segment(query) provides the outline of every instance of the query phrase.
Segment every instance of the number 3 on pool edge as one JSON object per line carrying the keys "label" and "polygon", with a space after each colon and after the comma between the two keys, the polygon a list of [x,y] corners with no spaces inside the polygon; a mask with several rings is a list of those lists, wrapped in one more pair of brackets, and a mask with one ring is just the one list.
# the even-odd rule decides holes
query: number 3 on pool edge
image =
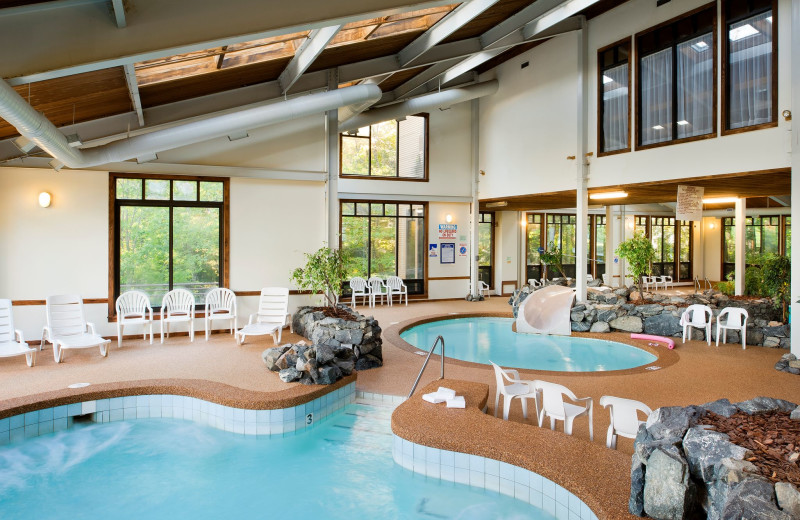
{"label": "number 3 on pool edge", "polygon": [[310,413],[306,415],[306,425],[309,426],[313,423],[313,413]]}

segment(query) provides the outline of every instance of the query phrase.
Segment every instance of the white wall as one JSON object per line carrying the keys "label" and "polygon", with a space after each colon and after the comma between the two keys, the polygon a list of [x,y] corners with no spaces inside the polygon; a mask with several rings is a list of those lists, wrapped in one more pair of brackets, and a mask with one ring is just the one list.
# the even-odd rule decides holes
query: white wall
{"label": "white wall", "polygon": [[[470,248],[470,203],[430,203],[428,209],[428,243],[437,245],[437,257],[428,257],[428,297],[432,299],[453,298],[463,298],[469,293],[470,259],[472,254]],[[439,224],[447,224],[446,217],[449,213],[453,218],[451,223],[457,226],[456,239],[439,239]],[[441,243],[455,243],[455,264],[441,264]],[[459,250],[463,244],[467,249],[466,254],[462,256]],[[459,278],[446,280],[431,280],[431,278]]]}
{"label": "white wall", "polygon": [[519,246],[521,235],[520,215],[515,211],[499,211],[495,213],[497,220],[495,231],[495,257],[494,272],[496,289],[500,292],[511,292],[511,286],[504,287],[500,286],[503,281],[519,281],[519,270],[521,263],[524,259],[524,249],[521,253]]}

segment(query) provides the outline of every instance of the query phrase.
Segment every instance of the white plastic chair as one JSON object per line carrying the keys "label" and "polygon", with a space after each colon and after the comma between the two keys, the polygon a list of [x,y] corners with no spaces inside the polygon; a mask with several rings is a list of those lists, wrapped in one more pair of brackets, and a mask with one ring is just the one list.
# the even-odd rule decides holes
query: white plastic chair
{"label": "white plastic chair", "polygon": [[175,289],[170,291],[163,297],[160,314],[161,328],[161,342],[163,345],[165,329],[168,339],[170,332],[170,325],[174,323],[187,323],[189,331],[190,342],[193,342],[194,336],[195,300],[194,296],[190,291],[183,289]]}
{"label": "white plastic chair", "polygon": [[108,354],[108,345],[110,341],[96,334],[94,323],[86,323],[82,299],[77,295],[56,295],[46,298],[46,306],[47,324],[43,329],[42,341],[40,345],[40,351],[45,342],[52,342],[55,362],[60,363],[63,359],[63,353],[64,349],[99,347],[101,355],[105,358]]}
{"label": "white plastic chair", "polygon": [[362,296],[362,305],[366,305],[366,301],[369,297],[369,287],[366,280],[361,277],[354,277],[350,279],[349,284],[351,291],[351,307],[355,308],[356,304],[356,296]]}
{"label": "white plastic chair", "polygon": [[213,321],[228,321],[231,335],[236,331],[237,323],[237,305],[236,296],[232,290],[225,288],[214,288],[206,294],[205,307],[205,335],[206,341],[208,341],[213,327]]}
{"label": "white plastic chair", "polygon": [[246,336],[272,334],[275,345],[280,345],[282,330],[287,321],[289,288],[268,287],[261,290],[258,312],[250,315],[248,324],[234,334],[238,345],[243,345]]}
{"label": "white plastic chair", "polygon": [[687,335],[691,327],[699,328],[705,330],[706,338],[708,345],[711,346],[711,322],[713,314],[711,308],[706,305],[694,304],[688,307],[683,313],[680,320],[680,324],[683,328],[683,343],[685,343]]}
{"label": "white plastic chair", "polygon": [[504,398],[503,419],[508,420],[510,406],[514,398],[520,399],[524,418],[527,419],[527,399],[534,398],[537,417],[539,417],[539,408],[536,387],[536,381],[532,381],[520,380],[518,371],[514,369],[503,369],[495,363],[490,361],[494,368],[496,379],[495,417],[497,417],[499,406],[499,401],[501,394]]}
{"label": "white plastic chair", "polygon": [[[588,414],[590,438],[593,441],[593,423],[592,414],[593,402],[591,397],[577,398],[573,392],[562,385],[541,381],[536,381],[536,391],[541,393],[541,409],[539,413],[539,425],[541,426],[545,416],[550,417],[551,430],[555,430],[555,420],[564,421],[564,433],[571,435],[574,418]],[[563,402],[563,396],[566,396],[575,403],[585,403],[585,406]]]}
{"label": "white plastic chair", "polygon": [[[368,282],[369,288],[369,297],[370,307],[374,307],[376,304],[376,296],[380,296],[380,301],[383,305],[383,299],[385,295],[388,296],[389,292],[388,288],[383,280],[379,277],[374,276],[369,278]],[[389,304],[391,305],[391,300],[389,300]]]}
{"label": "white plastic chair", "polygon": [[486,282],[480,281],[479,282],[479,291],[482,296],[485,294],[486,298],[490,298],[490,287]]}
{"label": "white plastic chair", "polygon": [[674,286],[673,280],[672,276],[666,275],[660,277],[662,285],[663,285],[665,290]]}
{"label": "white plastic chair", "polygon": [[606,446],[610,449],[616,449],[617,441],[617,437],[620,436],[631,439],[635,439],[640,425],[646,422],[638,419],[638,411],[641,411],[648,416],[653,412],[648,406],[641,402],[629,399],[610,396],[602,396],[599,402],[604,408],[609,408],[610,416],[610,424],[608,429]]}
{"label": "white plastic chair", "polygon": [[[727,343],[727,329],[738,330],[741,338],[742,348],[746,350],[746,333],[747,321],[749,317],[747,310],[741,308],[731,307],[725,307],[717,317],[716,340],[716,346],[719,346],[720,332],[722,329],[723,337],[723,343]],[[724,317],[728,318],[723,322]]]}
{"label": "white plastic chair", "polygon": [[8,299],[0,299],[0,357],[10,357],[22,355],[26,356],[27,365],[30,367],[34,366],[37,351],[29,346],[24,340],[22,331],[14,328],[12,302]]}
{"label": "white plastic chair", "polygon": [[386,283],[388,294],[389,304],[392,304],[393,295],[398,295],[398,303],[402,303],[403,295],[405,295],[405,304],[407,307],[408,301],[408,289],[400,277],[396,276],[391,276],[387,278]]}
{"label": "white plastic chair", "polygon": [[143,325],[143,339],[147,339],[147,326],[149,326],[150,344],[153,344],[153,311],[149,301],[149,297],[145,293],[138,291],[128,291],[123,293],[117,298],[115,307],[117,316],[117,330],[118,348],[120,348],[122,343],[124,327],[128,325]]}
{"label": "white plastic chair", "polygon": [[587,273],[586,278],[586,283],[595,281],[592,275]]}
{"label": "white plastic chair", "polygon": [[[650,287],[655,285],[655,277],[653,276],[644,276],[642,277],[643,281],[643,286],[645,291],[651,290],[650,289]],[[657,291],[657,286],[656,289]]]}
{"label": "white plastic chair", "polygon": [[528,283],[531,287],[536,288],[540,287],[544,284],[540,281],[535,279],[536,278],[530,278],[532,279],[528,279]]}

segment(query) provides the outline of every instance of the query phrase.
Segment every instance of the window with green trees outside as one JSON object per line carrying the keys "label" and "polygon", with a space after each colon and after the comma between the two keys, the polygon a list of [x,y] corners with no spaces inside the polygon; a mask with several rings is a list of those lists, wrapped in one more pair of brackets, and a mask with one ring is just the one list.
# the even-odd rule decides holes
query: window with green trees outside
{"label": "window with green trees outside", "polygon": [[226,207],[229,180],[220,178],[163,177],[131,176],[125,174],[111,174],[111,187],[114,204],[112,219],[113,241],[113,294],[109,301],[109,308],[113,307],[116,297],[125,291],[138,290],[147,294],[153,307],[160,307],[163,296],[172,289],[183,288],[192,292],[198,305],[203,304],[208,290],[228,284],[223,278],[225,261]]}
{"label": "window with green trees outside", "polygon": [[426,114],[407,116],[399,120],[390,120],[340,134],[340,171],[342,176],[360,176],[380,178],[392,178],[410,180],[427,180],[427,139],[428,119]]}

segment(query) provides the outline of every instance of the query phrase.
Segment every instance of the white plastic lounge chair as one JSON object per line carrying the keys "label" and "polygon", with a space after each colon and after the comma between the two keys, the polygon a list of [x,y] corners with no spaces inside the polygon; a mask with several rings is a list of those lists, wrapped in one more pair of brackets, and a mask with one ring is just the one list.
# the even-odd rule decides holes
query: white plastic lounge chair
{"label": "white plastic lounge chair", "polygon": [[350,279],[349,284],[351,291],[351,307],[355,309],[356,303],[356,296],[362,296],[362,305],[365,305],[368,297],[369,299],[369,287],[366,280],[361,277],[354,277]]}
{"label": "white plastic lounge chair", "polygon": [[617,441],[617,437],[620,436],[631,439],[635,438],[638,432],[639,426],[647,421],[638,420],[638,411],[641,411],[648,416],[653,412],[646,404],[634,400],[610,396],[602,396],[599,402],[604,408],[609,408],[610,416],[610,424],[608,429],[606,446],[610,449],[616,449]]}
{"label": "white plastic lounge chair", "polygon": [[183,289],[174,289],[166,294],[162,300],[162,304],[160,313],[161,327],[161,342],[163,345],[165,329],[168,339],[170,331],[170,325],[174,323],[187,323],[189,331],[190,342],[193,342],[194,336],[195,300],[193,294],[187,290]]}
{"label": "white plastic lounge chair", "polygon": [[482,296],[485,294],[486,298],[490,298],[490,288],[488,284],[482,281],[479,281],[479,291]]}
{"label": "white plastic lounge chair", "polygon": [[538,420],[539,408],[535,386],[536,381],[532,381],[520,380],[518,371],[513,369],[503,369],[490,360],[490,362],[494,368],[496,379],[496,384],[495,417],[497,417],[499,406],[499,401],[501,394],[504,398],[503,419],[508,420],[510,406],[514,398],[518,398],[521,402],[524,418],[527,419],[527,399],[534,399]]}
{"label": "white plastic lounge chair", "polygon": [[747,310],[741,308],[731,307],[725,307],[717,317],[716,340],[716,346],[719,346],[720,336],[720,332],[722,329],[723,337],[723,343],[727,343],[727,329],[738,330],[741,338],[742,348],[746,350],[746,335],[747,321],[749,317]]}
{"label": "white plastic lounge chair", "polygon": [[406,286],[400,277],[396,276],[391,276],[386,279],[386,284],[388,291],[388,297],[390,305],[392,304],[393,295],[398,295],[398,303],[402,303],[403,295],[405,295],[405,304],[408,305],[408,291]]}
{"label": "white plastic lounge chair", "polygon": [[[389,294],[388,289],[384,281],[379,277],[374,276],[369,278],[368,282],[369,288],[369,295],[370,307],[374,307],[376,304],[376,296],[379,296],[382,305],[384,296]],[[389,300],[389,304],[391,305],[391,300]]]}
{"label": "white plastic lounge chair", "polygon": [[[593,423],[592,414],[593,402],[591,397],[577,398],[573,392],[562,385],[541,381],[536,381],[536,390],[541,396],[541,408],[538,422],[541,427],[545,416],[550,417],[551,430],[555,429],[556,420],[564,421],[564,432],[571,436],[574,418],[584,415],[588,415],[589,423],[590,439],[593,440]],[[566,396],[575,403],[585,403],[585,406],[563,402],[563,396]]]}
{"label": "white plastic lounge chair", "polygon": [[46,304],[47,326],[44,327],[40,351],[45,342],[52,343],[55,362],[60,363],[63,359],[63,352],[66,349],[99,347],[101,355],[105,358],[108,354],[108,345],[110,341],[96,334],[95,325],[86,321],[81,297],[77,295],[57,295],[46,298]]}
{"label": "white plastic lounge chair", "polygon": [[147,326],[149,326],[150,344],[153,344],[153,311],[149,301],[149,297],[145,293],[138,291],[128,291],[123,293],[117,298],[116,303],[118,348],[120,348],[122,343],[124,327],[128,325],[143,325],[143,339],[147,339]]}
{"label": "white plastic lounge chair", "polygon": [[683,328],[683,344],[686,341],[687,333],[693,327],[705,330],[706,338],[708,345],[711,346],[711,322],[713,314],[711,308],[706,305],[694,304],[688,307],[683,313],[680,320],[680,324]]}
{"label": "white plastic lounge chair", "polygon": [[235,337],[238,345],[244,344],[246,336],[272,334],[275,345],[280,345],[281,333],[287,319],[289,288],[268,287],[261,290],[258,312],[250,315],[248,324],[235,333]]}
{"label": "white plastic lounge chair", "polygon": [[28,346],[24,339],[22,331],[14,328],[12,305],[11,301],[7,299],[0,299],[0,357],[11,357],[21,355],[26,355],[27,366],[31,367],[35,365],[36,350]]}
{"label": "white plastic lounge chair", "polygon": [[225,288],[214,288],[206,294],[205,313],[205,335],[206,341],[208,341],[213,327],[213,321],[228,321],[231,335],[236,331],[237,323],[237,307],[236,296],[232,290]]}

